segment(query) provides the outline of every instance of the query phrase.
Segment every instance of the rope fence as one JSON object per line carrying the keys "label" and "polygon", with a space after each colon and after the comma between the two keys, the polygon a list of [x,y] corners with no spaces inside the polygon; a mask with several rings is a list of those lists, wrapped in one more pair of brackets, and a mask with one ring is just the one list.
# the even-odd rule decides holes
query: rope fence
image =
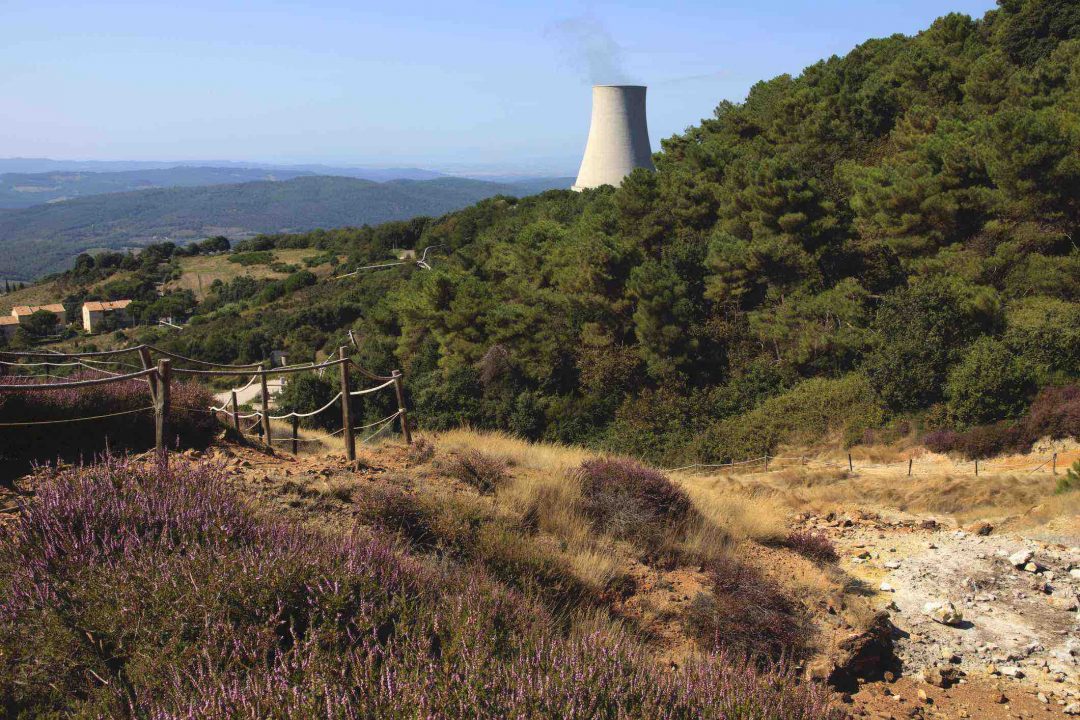
{"label": "rope fence", "polygon": [[[0,353],[0,358],[21,358],[21,362],[0,359],[0,376],[25,369],[64,367],[88,369],[108,376],[69,381],[65,377],[49,373],[29,375],[11,374],[12,378],[51,378],[61,382],[0,382],[0,393],[19,393],[80,388],[136,380],[147,382],[152,404],[146,407],[95,416],[39,421],[3,422],[0,427],[15,427],[87,421],[154,410],[157,448],[164,451],[170,409],[227,415],[239,436],[252,436],[251,430],[259,429],[257,435],[268,448],[275,442],[291,442],[294,455],[300,442],[311,442],[343,434],[348,460],[355,460],[355,432],[378,428],[360,443],[367,442],[400,419],[402,436],[409,445],[412,441],[404,399],[403,377],[399,370],[388,376],[378,375],[367,370],[346,354],[346,347],[339,348],[338,357],[324,361],[272,368],[263,363],[240,365],[224,365],[194,359],[144,344],[121,350],[67,353],[28,352]],[[305,412],[293,411],[276,415],[270,414],[268,378],[306,372],[323,373],[331,367],[339,367],[340,391],[320,408]],[[170,406],[170,385],[173,374],[197,377],[248,377],[246,384],[230,390],[231,402],[200,408]],[[352,399],[390,388],[394,388],[398,409],[383,419],[355,427],[352,420]],[[299,420],[313,417],[328,410],[341,400],[342,428],[319,438],[299,438]],[[111,357],[133,352],[139,354],[144,369],[120,374],[89,363],[138,366],[117,361],[94,360],[95,357]],[[261,384],[261,408],[247,413],[240,413],[237,394],[250,388],[256,381]],[[364,377],[380,381],[377,386],[352,390],[350,367]],[[274,438],[271,421],[291,421],[292,438]],[[174,361],[203,365],[201,369],[172,367]],[[155,367],[151,365],[151,351],[161,355]],[[243,420],[255,420],[248,428],[240,427]]]}
{"label": "rope fence", "polygon": [[[749,465],[763,465],[762,473],[778,472],[796,467],[821,468],[841,468],[850,471],[883,469],[895,467],[907,467],[907,476],[914,476],[917,470],[931,468],[938,471],[942,469],[941,463],[927,462],[915,462],[914,458],[890,463],[857,463],[849,453],[846,461],[815,460],[804,456],[775,456],[766,454],[762,456],[741,461],[733,461],[718,463],[696,463],[683,466],[665,469],[664,472],[677,472],[698,469],[728,469],[743,468]],[[984,460],[976,460],[963,462],[953,462],[951,466],[953,473],[973,469],[975,476],[989,472],[1026,472],[1028,476],[1050,465],[1050,473],[1057,475],[1058,452],[1054,453],[1033,467],[1029,464],[1024,466],[1018,466],[1010,464],[989,464]],[[778,461],[790,464],[777,466]]]}

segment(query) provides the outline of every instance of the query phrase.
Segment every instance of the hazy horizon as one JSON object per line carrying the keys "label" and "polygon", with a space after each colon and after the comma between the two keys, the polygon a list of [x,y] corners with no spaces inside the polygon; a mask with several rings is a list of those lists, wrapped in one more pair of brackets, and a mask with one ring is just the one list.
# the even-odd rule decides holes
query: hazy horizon
{"label": "hazy horizon", "polygon": [[657,2],[628,8],[602,3],[430,4],[367,7],[322,0],[301,8],[267,0],[246,5],[195,0],[180,7],[158,3],[105,2],[88,5],[55,0],[17,1],[5,5],[0,32],[0,59],[6,70],[0,81],[6,107],[0,113],[0,157],[179,162],[216,162],[382,168],[416,167],[454,174],[574,174],[587,133],[592,82],[633,82],[649,85],[649,121],[652,146],[708,116],[720,100],[740,101],[755,81],[796,72],[817,60],[846,52],[868,38],[923,29],[936,17],[954,10],[977,16],[994,6],[992,0],[955,0],[946,5],[928,0],[885,4],[830,0],[810,6],[788,0],[717,4],[690,2],[675,8]]}

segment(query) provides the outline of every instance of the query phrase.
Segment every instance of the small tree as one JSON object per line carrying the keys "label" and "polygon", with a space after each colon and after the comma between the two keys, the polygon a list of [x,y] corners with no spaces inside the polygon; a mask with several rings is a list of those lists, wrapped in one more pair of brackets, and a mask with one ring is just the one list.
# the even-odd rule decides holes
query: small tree
{"label": "small tree", "polygon": [[44,310],[38,310],[31,315],[24,321],[19,324],[30,334],[39,337],[54,334],[59,321],[54,313]]}
{"label": "small tree", "polygon": [[1003,343],[988,337],[983,337],[973,343],[963,360],[950,373],[946,388],[949,411],[961,423],[967,425],[978,425],[1016,416],[1023,410],[1036,389],[1033,374],[1029,367],[1018,359]]}

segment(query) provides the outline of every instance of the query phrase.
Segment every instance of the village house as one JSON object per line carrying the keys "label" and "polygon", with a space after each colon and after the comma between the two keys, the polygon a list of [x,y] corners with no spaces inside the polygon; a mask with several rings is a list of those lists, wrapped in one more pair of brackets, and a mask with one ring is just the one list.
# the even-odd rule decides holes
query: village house
{"label": "village house", "polygon": [[66,315],[66,311],[63,305],[58,303],[39,306],[15,306],[12,310],[11,314],[19,324],[23,322],[36,312],[41,311],[46,311],[55,314],[58,321],[58,325],[63,326],[67,324]]}
{"label": "village house", "polygon": [[126,324],[129,320],[127,309],[132,300],[119,300],[115,301],[89,301],[84,303],[82,309],[82,322],[86,333],[93,333],[100,330],[103,322],[107,319],[112,320],[115,326]]}
{"label": "village house", "polygon": [[12,315],[13,316],[0,316],[0,336],[8,340],[12,338],[19,327],[19,322],[18,318]]}

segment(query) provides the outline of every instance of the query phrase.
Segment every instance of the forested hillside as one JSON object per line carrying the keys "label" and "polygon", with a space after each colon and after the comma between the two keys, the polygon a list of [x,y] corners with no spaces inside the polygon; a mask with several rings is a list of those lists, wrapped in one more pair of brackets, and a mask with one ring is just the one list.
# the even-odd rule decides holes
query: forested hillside
{"label": "forested hillside", "polygon": [[1076,381],[1080,355],[1080,5],[1070,0],[1006,0],[982,19],[948,14],[918,36],[871,40],[847,54],[756,85],[742,104],[721,103],[712,118],[663,143],[655,174],[637,171],[621,187],[576,194],[559,190],[521,201],[498,197],[433,221],[270,239],[268,243],[340,248],[355,265],[383,257],[388,247],[441,245],[432,270],[398,268],[304,288],[267,306],[234,294],[172,340],[179,350],[220,360],[255,360],[280,347],[297,359],[342,343],[348,327],[356,330],[371,366],[405,370],[420,422],[431,428],[461,423],[510,429],[525,436],[595,444],[663,459],[742,459],[787,440],[832,437],[858,443],[868,431],[913,422],[926,430],[963,431],[1005,420],[994,432],[1017,441],[1046,427],[1019,422],[1040,389]]}
{"label": "forested hillside", "polygon": [[[498,194],[525,194],[534,188],[457,178],[442,178],[421,181],[397,180],[382,182],[343,177],[313,176],[278,182],[268,181],[194,187],[173,187],[96,195],[0,213],[0,277],[28,279],[69,268],[78,254],[91,249],[125,249],[164,240],[179,242],[221,234],[240,238],[264,232],[302,231],[321,227],[372,224],[421,215],[445,213]],[[198,168],[178,169],[194,176]]]}

